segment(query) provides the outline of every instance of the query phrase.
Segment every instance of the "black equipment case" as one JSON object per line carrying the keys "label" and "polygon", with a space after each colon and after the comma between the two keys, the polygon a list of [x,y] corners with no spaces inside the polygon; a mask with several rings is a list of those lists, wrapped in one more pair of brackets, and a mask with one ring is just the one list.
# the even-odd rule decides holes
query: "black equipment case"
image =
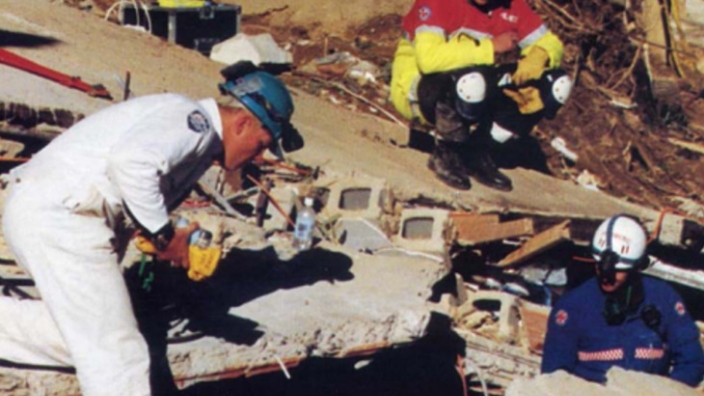
{"label": "black equipment case", "polygon": [[147,18],[144,8],[139,8],[137,13],[132,3],[127,1],[122,7],[121,18],[122,25],[140,26],[149,31],[151,23],[151,33],[187,48],[195,49],[208,57],[214,45],[235,35],[239,32],[241,21],[241,5],[231,5],[215,4],[211,2],[205,2],[203,7],[166,7],[155,5],[146,6],[150,17]]}

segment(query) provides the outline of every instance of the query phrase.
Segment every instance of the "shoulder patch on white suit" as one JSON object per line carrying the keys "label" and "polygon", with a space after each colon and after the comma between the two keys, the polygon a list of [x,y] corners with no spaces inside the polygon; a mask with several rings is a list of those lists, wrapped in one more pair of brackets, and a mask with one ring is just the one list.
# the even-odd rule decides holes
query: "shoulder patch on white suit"
{"label": "shoulder patch on white suit", "polygon": [[197,110],[195,110],[189,114],[187,119],[189,128],[194,131],[199,133],[206,131],[210,129],[210,125],[208,119],[204,114]]}

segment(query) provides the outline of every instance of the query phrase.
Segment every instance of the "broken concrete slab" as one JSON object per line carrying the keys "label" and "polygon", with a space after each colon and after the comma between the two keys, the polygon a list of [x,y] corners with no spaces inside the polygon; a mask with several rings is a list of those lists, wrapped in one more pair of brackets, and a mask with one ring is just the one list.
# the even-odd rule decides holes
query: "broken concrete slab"
{"label": "broken concrete slab", "polygon": [[343,246],[356,251],[373,252],[383,249],[388,249],[394,247],[394,245],[378,226],[366,219],[340,218],[335,227],[336,233],[339,237]]}
{"label": "broken concrete slab", "polygon": [[[446,275],[449,269],[442,263],[421,257],[394,257],[363,254],[322,242],[317,248],[286,261],[275,264],[264,277],[226,276],[208,285],[200,299],[215,305],[230,306],[217,317],[220,333],[217,337],[204,332],[201,337],[168,345],[168,356],[174,376],[180,388],[203,381],[250,376],[294,367],[308,357],[326,357],[339,358],[371,354],[389,347],[411,343],[425,335],[431,316],[438,308],[428,301],[434,284]],[[62,395],[79,394],[75,376],[61,373],[31,370],[0,369],[0,378],[6,373],[11,373],[13,393],[33,395],[49,379],[62,389]],[[237,259],[233,258],[229,270],[237,273]],[[261,266],[268,262],[262,259]]]}
{"label": "broken concrete slab", "polygon": [[692,269],[682,268],[665,262],[661,260],[657,259],[647,268],[643,272],[649,275],[660,278],[666,281],[676,283],[704,291],[704,272],[699,269]]}
{"label": "broken concrete slab", "polygon": [[702,394],[695,389],[686,385],[662,376],[626,370],[619,367],[613,367],[607,374],[607,382],[603,385],[587,381],[562,371],[541,375],[531,379],[525,378],[519,378],[509,385],[505,392],[505,396],[556,396],[560,395],[601,396],[659,396],[664,395],[693,396]]}
{"label": "broken concrete slab", "polygon": [[[478,335],[472,332],[462,329],[454,329],[466,341],[466,349],[465,366],[468,370],[478,372],[477,375],[485,381],[504,388],[508,386],[517,378],[532,378],[540,373],[540,356],[531,353],[521,346],[516,346],[495,341]],[[577,393],[564,393],[568,394],[579,394]],[[475,380],[470,377],[470,381]]]}
{"label": "broken concrete slab", "polygon": [[[323,282],[288,290],[278,290],[250,303],[231,309],[231,314],[257,321],[268,329],[282,335],[289,334],[296,335],[296,340],[305,343],[313,356],[334,356],[353,346],[368,345],[381,341],[392,343],[410,341],[422,335],[424,323],[429,312],[425,301],[430,297],[432,285],[449,272],[443,264],[419,257],[379,257],[363,254],[323,243],[324,250],[315,249],[307,253],[311,260],[319,260],[318,255],[324,253],[331,259],[336,257],[343,262],[349,260],[349,281],[336,282],[331,279],[329,283]],[[337,330],[329,333],[334,339],[312,342],[317,336],[314,331],[320,327]],[[356,333],[353,328],[360,326],[371,329],[378,325],[379,329],[368,334]],[[290,312],[299,320],[293,321],[281,312]],[[334,326],[330,321],[339,323]]]}
{"label": "broken concrete slab", "polygon": [[513,345],[520,345],[520,328],[519,324],[520,320],[518,300],[516,296],[506,293],[494,291],[479,291],[468,294],[466,302],[457,308],[457,314],[456,319],[464,328],[478,327],[479,323],[470,326],[467,321],[473,314],[486,312],[490,314],[491,320],[494,324],[488,331],[485,327],[477,328],[476,333],[483,334],[490,333],[490,337],[503,343],[507,343]]}
{"label": "broken concrete slab", "polygon": [[342,217],[347,218],[362,218],[378,223],[388,203],[389,194],[385,179],[364,175],[355,175],[344,177],[318,180],[315,185],[328,191],[326,202],[321,214],[328,218]]}
{"label": "broken concrete slab", "polygon": [[411,208],[402,210],[398,234],[394,236],[393,241],[398,246],[410,250],[435,254],[441,256],[447,252],[449,245],[448,232],[450,211],[442,209],[420,208]]}
{"label": "broken concrete slab", "polygon": [[38,370],[32,371],[29,370],[0,367],[0,394],[16,396],[32,396],[36,395],[49,396],[55,396],[80,395],[77,382],[74,375],[59,372]]}
{"label": "broken concrete slab", "polygon": [[619,367],[613,367],[607,374],[607,389],[612,390],[619,395],[658,396],[666,394],[669,396],[688,396],[701,395],[701,393],[695,389],[682,383],[663,376],[654,375],[623,369]]}
{"label": "broken concrete slab", "polygon": [[509,385],[506,389],[505,396],[537,396],[577,395],[586,396],[591,395],[608,396],[615,396],[616,394],[608,391],[605,387],[599,384],[586,381],[571,375],[564,371],[558,371],[554,373],[539,375],[534,378],[518,378]]}

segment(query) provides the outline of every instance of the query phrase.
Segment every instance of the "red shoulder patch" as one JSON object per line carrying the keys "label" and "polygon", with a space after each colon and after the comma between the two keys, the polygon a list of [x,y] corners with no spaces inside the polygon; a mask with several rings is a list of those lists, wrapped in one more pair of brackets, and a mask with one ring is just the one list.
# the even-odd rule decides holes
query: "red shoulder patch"
{"label": "red shoulder patch", "polygon": [[556,313],[555,318],[555,322],[556,324],[561,326],[565,324],[567,322],[568,318],[568,314],[565,310],[561,310]]}

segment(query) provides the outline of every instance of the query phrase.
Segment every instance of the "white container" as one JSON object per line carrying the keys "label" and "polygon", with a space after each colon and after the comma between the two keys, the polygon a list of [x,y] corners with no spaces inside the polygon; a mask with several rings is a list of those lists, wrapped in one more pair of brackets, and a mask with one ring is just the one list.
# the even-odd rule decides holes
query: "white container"
{"label": "white container", "polygon": [[297,214],[295,227],[293,235],[293,246],[296,250],[301,251],[307,250],[312,246],[313,233],[315,226],[315,212],[313,208],[313,204],[314,202],[312,197],[306,197],[304,200],[304,206]]}

